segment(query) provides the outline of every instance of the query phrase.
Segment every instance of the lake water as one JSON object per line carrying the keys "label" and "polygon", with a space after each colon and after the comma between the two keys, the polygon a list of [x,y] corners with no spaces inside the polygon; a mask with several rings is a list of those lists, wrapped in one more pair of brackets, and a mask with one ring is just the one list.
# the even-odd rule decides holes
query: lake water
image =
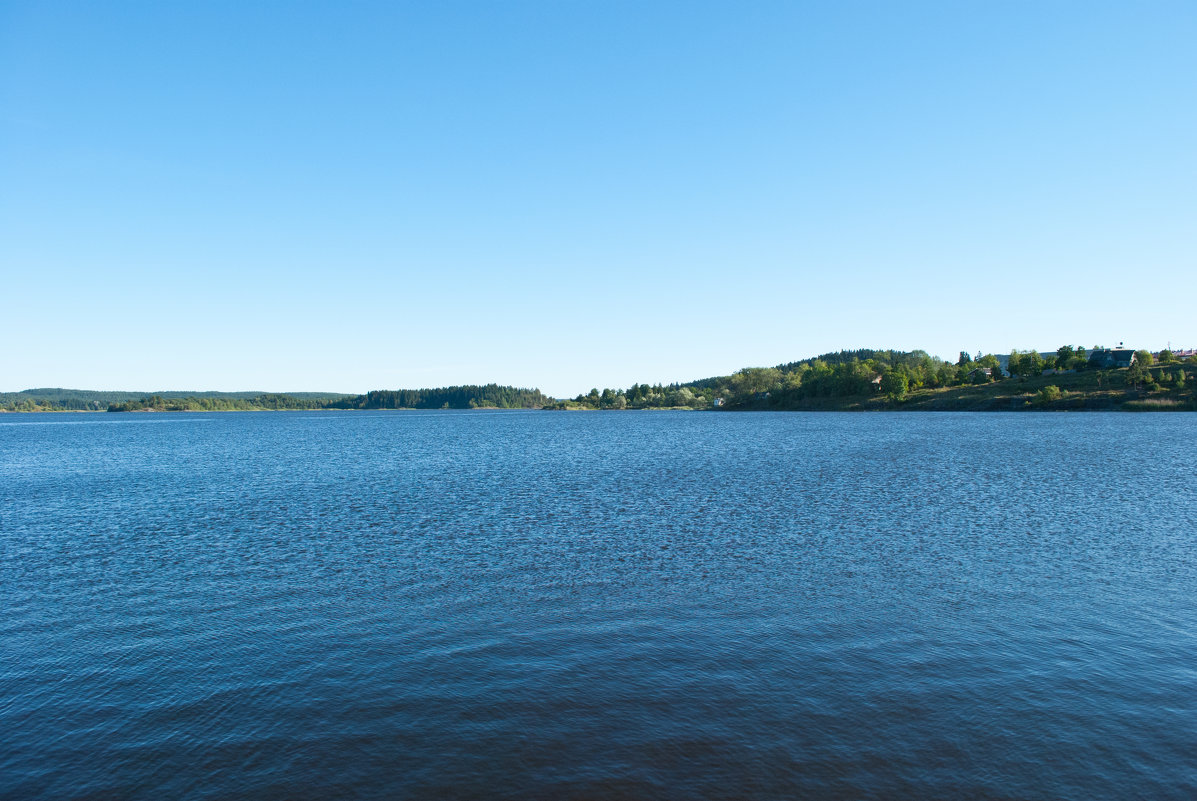
{"label": "lake water", "polygon": [[311,798],[1195,798],[1197,787],[1197,415],[418,412],[0,415],[0,798]]}

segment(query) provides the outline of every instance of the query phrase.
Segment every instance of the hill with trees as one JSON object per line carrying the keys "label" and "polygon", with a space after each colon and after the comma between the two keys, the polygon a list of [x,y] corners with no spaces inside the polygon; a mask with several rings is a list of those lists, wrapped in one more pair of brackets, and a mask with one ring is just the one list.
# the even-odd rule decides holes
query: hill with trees
{"label": "hill with trees", "polygon": [[1197,409],[1192,387],[1197,357],[1181,362],[1162,350],[1158,364],[1149,351],[1137,351],[1131,368],[1105,368],[1110,350],[1098,347],[1089,350],[1068,345],[1046,355],[1033,351],[971,356],[963,350],[955,364],[932,357],[924,351],[846,350],[770,367],[747,367],[735,373],[682,384],[661,385],[635,384],[627,389],[592,389],[589,393],[553,404],[553,409],[633,409],[678,408],[733,410],[1000,410],[1023,409]]}

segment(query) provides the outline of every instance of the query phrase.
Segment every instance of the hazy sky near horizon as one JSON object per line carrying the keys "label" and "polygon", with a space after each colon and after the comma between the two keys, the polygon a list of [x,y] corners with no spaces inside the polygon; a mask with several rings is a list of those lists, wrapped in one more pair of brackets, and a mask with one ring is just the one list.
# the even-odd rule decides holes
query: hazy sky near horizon
{"label": "hazy sky near horizon", "polygon": [[0,3],[0,313],[7,341],[0,351],[0,392],[45,385],[103,389],[344,390],[497,382],[571,396],[592,387],[689,380],[851,347],[921,348],[953,360],[958,351],[1105,344],[1197,347],[1197,4],[1190,2],[547,2]]}

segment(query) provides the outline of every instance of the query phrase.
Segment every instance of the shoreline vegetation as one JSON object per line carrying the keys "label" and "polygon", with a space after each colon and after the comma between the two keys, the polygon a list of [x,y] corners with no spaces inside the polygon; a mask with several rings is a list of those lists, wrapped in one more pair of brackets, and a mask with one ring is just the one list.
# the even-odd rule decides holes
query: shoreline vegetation
{"label": "shoreline vegetation", "polygon": [[745,368],[733,374],[672,385],[633,384],[629,389],[594,389],[573,399],[553,399],[537,390],[492,384],[409,390],[375,390],[362,395],[329,393],[183,392],[135,393],[47,388],[0,394],[0,410],[10,412],[92,411],[120,412],[435,409],[656,410],[668,409],[734,411],[1013,411],[1025,410],[1197,411],[1197,355],[1187,354],[1183,360],[1167,350],[1156,353],[1096,347],[1090,351],[1065,345],[1047,356],[1034,351],[971,357],[963,351],[955,364],[931,357],[925,351],[860,350],[842,351],[768,368]]}

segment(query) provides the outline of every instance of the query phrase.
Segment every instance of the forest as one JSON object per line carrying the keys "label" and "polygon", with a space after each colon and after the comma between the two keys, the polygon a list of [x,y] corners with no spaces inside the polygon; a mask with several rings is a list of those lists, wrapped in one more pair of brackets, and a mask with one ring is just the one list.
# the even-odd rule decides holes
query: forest
{"label": "forest", "polygon": [[433,389],[393,390],[375,390],[363,395],[346,398],[330,403],[325,408],[354,409],[460,409],[483,408],[517,409],[540,408],[553,403],[553,399],[544,395],[538,390],[488,384],[457,386]]}

